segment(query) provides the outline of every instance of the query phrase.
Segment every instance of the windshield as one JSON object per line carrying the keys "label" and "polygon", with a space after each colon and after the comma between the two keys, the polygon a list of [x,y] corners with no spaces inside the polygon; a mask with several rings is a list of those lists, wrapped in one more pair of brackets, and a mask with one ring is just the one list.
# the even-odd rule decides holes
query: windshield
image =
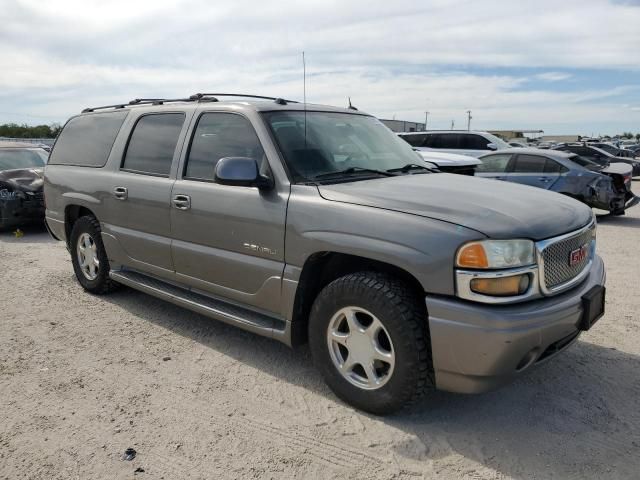
{"label": "windshield", "polygon": [[506,142],[500,138],[492,134],[488,133],[484,133],[483,136],[496,146],[498,150],[512,148],[514,148]]}
{"label": "windshield", "polygon": [[[344,181],[346,176],[351,181],[370,177],[375,174],[374,170],[381,172],[402,168],[410,164],[432,168],[430,164],[422,160],[421,156],[374,117],[355,114],[323,112],[306,112],[306,138],[305,134],[305,112],[295,111],[286,112],[269,112],[264,115],[270,128],[276,139],[294,182],[318,181],[320,176],[323,181]],[[339,172],[345,173],[342,177]]]}
{"label": "windshield", "polygon": [[45,151],[41,149],[33,149],[23,148],[19,149],[3,148],[0,151],[0,170],[6,170],[26,168],[37,168],[44,167],[46,162],[47,156]]}

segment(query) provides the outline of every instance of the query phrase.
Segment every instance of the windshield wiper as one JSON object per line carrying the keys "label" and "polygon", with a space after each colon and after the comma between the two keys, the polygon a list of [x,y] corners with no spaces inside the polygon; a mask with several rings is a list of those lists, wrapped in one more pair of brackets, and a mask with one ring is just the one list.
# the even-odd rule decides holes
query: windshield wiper
{"label": "windshield wiper", "polygon": [[431,172],[435,172],[436,170],[432,168],[426,167],[426,166],[414,163],[410,163],[408,164],[407,164],[402,167],[389,169],[387,172],[399,172],[406,173],[410,171],[411,170],[419,169],[421,170],[425,170]]}
{"label": "windshield wiper", "polygon": [[370,173],[384,176],[388,177],[392,176],[396,176],[396,174],[389,171],[373,169],[358,167],[350,167],[343,170],[325,173],[316,175],[311,178],[314,180],[334,178],[337,178],[350,175],[364,173]]}

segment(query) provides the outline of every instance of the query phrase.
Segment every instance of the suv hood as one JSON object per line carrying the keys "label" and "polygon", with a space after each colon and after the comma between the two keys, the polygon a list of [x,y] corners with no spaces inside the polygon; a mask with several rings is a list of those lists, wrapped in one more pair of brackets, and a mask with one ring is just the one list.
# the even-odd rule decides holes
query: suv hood
{"label": "suv hood", "polygon": [[26,169],[20,169],[4,170],[0,171],[0,184],[8,185],[17,191],[32,192],[42,191],[43,187],[43,168],[28,168]]}
{"label": "suv hood", "polygon": [[593,213],[590,208],[568,197],[534,187],[511,184],[500,181],[443,173],[400,176],[329,185],[318,185],[319,193],[325,200],[355,204],[407,213],[440,220],[473,229],[491,238],[503,239],[514,238],[525,238],[540,240],[563,234],[581,228],[590,222]]}

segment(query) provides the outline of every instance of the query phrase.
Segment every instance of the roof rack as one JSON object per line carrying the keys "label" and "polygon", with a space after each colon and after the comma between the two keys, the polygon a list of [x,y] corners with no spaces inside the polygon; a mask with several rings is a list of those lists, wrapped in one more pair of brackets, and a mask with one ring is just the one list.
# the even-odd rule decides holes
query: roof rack
{"label": "roof rack", "polygon": [[211,97],[215,98],[220,96],[235,97],[252,98],[257,99],[272,100],[276,103],[281,105],[285,105],[289,103],[299,103],[299,102],[278,97],[261,96],[248,94],[238,94],[216,93],[197,93],[190,96],[190,99],[195,100],[206,99]]}
{"label": "roof rack", "polygon": [[88,113],[93,111],[113,108],[114,109],[122,109],[129,106],[142,105],[162,105],[166,103],[177,102],[218,102],[217,97],[223,96],[228,97],[252,98],[257,99],[271,100],[280,105],[285,105],[289,103],[298,103],[297,101],[289,100],[278,97],[272,97],[244,94],[209,93],[197,93],[185,98],[172,99],[156,98],[140,98],[134,99],[126,103],[87,108],[83,109],[81,113]]}

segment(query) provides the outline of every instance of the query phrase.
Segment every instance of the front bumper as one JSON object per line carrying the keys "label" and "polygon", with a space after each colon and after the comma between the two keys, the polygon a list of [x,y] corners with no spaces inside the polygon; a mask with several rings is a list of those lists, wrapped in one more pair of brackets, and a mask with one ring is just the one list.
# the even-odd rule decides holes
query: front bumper
{"label": "front bumper", "polygon": [[604,285],[605,279],[604,265],[600,256],[595,256],[589,275],[580,285],[559,295],[517,304],[503,305],[487,305],[448,297],[426,296],[426,303],[429,319],[436,389],[461,393],[479,393],[494,389],[511,381],[530,367],[550,358],[574,342],[580,334],[578,326],[582,316],[582,296],[595,285]]}
{"label": "front bumper", "polygon": [[0,200],[0,228],[8,228],[31,223],[44,222],[45,208],[42,200],[36,199],[33,200],[17,198],[12,198],[8,199],[4,198]]}

